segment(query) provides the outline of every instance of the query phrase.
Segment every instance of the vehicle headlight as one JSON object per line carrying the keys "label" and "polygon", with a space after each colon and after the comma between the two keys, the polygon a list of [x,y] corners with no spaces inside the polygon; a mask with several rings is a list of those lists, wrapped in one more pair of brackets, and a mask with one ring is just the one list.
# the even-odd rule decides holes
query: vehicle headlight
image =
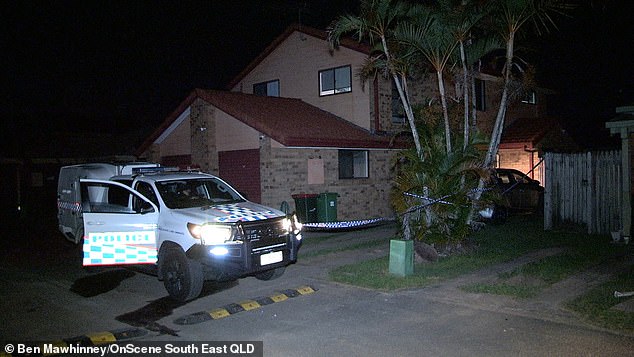
{"label": "vehicle headlight", "polygon": [[293,228],[293,222],[287,217],[282,220],[282,225],[285,232],[288,233],[292,232]]}
{"label": "vehicle headlight", "polygon": [[298,234],[301,232],[302,226],[302,225],[298,220],[296,215],[291,216],[293,217],[286,217],[282,222],[284,230],[288,233]]}
{"label": "vehicle headlight", "polygon": [[232,236],[232,230],[230,226],[219,225],[215,224],[205,224],[201,225],[190,223],[188,223],[188,229],[191,235],[195,238],[201,240],[202,244],[209,245],[223,244],[227,241],[231,240]]}
{"label": "vehicle headlight", "polygon": [[295,234],[299,234],[301,231],[303,227],[302,223],[298,221],[297,215],[294,214],[293,217],[293,222],[295,229]]}

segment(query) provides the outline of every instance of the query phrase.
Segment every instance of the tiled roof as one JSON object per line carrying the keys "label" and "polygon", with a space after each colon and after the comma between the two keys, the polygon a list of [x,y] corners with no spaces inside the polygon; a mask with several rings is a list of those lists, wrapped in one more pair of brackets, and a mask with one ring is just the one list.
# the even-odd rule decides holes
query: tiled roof
{"label": "tiled roof", "polygon": [[240,121],[286,146],[295,147],[325,147],[348,148],[403,148],[407,145],[402,139],[396,140],[391,136],[379,135],[374,134],[341,118],[298,99],[290,98],[268,97],[225,91],[196,89],[181,104],[145,142],[138,150],[139,155],[146,150],[178,117],[198,97]]}
{"label": "tiled roof", "polygon": [[560,126],[555,119],[547,117],[539,117],[537,118],[518,118],[505,128],[502,135],[500,144],[514,144],[518,143],[535,145],[552,129],[556,126]]}

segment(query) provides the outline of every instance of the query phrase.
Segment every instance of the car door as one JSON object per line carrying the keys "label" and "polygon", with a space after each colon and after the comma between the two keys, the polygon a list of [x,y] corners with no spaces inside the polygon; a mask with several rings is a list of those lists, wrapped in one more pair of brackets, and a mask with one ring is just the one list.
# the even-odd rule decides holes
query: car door
{"label": "car door", "polygon": [[518,183],[517,186],[520,198],[519,208],[525,210],[529,210],[533,209],[537,205],[538,197],[538,192],[536,191],[540,186],[533,180],[527,176],[520,172],[513,172],[514,179]]}
{"label": "car door", "polygon": [[499,181],[498,185],[500,190],[503,197],[506,201],[508,208],[517,209],[520,201],[519,193],[514,185],[515,183],[514,177],[508,171],[502,170],[498,170],[497,174]]}
{"label": "car door", "polygon": [[157,262],[157,226],[159,211],[158,207],[148,199],[128,186],[114,181],[90,179],[82,179],[80,183],[81,187],[81,203],[84,223],[83,266],[104,265],[153,264]]}
{"label": "car door", "polygon": [[540,184],[539,181],[531,179],[526,176],[526,184],[524,185],[525,201],[526,209],[532,210],[539,209],[543,203],[542,199],[543,189]]}
{"label": "car door", "polygon": [[523,210],[525,207],[526,199],[525,194],[523,177],[514,171],[509,171],[508,174],[510,185],[508,194],[512,197],[512,205],[514,209]]}

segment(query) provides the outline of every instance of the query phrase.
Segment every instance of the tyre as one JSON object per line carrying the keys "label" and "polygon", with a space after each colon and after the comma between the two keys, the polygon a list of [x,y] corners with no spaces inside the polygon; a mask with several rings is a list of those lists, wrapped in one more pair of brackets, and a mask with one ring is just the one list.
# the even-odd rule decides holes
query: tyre
{"label": "tyre", "polygon": [[204,280],[202,268],[199,263],[188,258],[181,248],[167,248],[159,259],[163,261],[161,265],[164,286],[171,298],[178,301],[183,302],[193,299],[199,296],[203,286]]}
{"label": "tyre", "polygon": [[265,281],[272,280],[276,279],[280,277],[284,274],[286,268],[284,265],[283,267],[279,267],[255,274],[256,279]]}

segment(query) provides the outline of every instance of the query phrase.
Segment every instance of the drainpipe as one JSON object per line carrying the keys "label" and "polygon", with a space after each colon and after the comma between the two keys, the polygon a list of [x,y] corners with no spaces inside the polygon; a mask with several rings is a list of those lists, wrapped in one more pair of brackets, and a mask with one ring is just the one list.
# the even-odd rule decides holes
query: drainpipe
{"label": "drainpipe", "polygon": [[[524,151],[529,153],[530,155],[529,164],[531,168],[535,168],[534,155],[537,151],[538,153],[538,149],[534,149],[531,145],[531,148],[527,147],[529,146],[527,145],[524,146]],[[531,179],[535,179],[534,174],[534,170],[531,170],[530,173],[530,177]]]}

